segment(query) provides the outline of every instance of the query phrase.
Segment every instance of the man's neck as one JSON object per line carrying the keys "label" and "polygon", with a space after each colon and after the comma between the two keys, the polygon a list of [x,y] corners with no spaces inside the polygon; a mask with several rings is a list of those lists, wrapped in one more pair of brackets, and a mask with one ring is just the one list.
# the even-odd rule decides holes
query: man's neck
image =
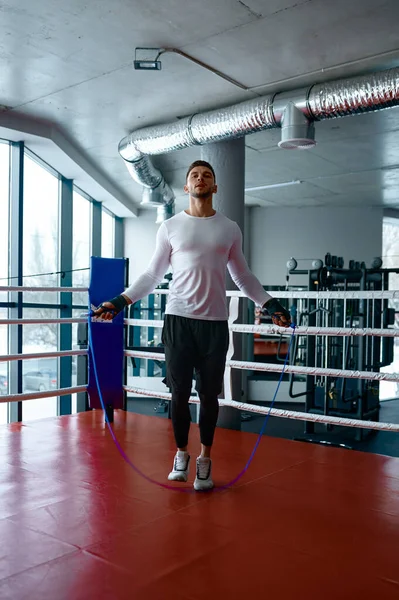
{"label": "man's neck", "polygon": [[189,207],[185,212],[191,216],[198,217],[208,217],[212,216],[216,214],[216,212],[212,205],[212,197],[208,200],[201,200],[194,198],[190,197],[190,203]]}

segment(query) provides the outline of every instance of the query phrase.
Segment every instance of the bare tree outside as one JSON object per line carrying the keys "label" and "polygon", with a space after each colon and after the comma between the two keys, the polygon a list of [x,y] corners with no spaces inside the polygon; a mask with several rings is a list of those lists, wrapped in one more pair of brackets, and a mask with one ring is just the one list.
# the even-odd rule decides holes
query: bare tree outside
{"label": "bare tree outside", "polygon": [[[32,273],[33,277],[25,277],[24,284],[29,287],[57,287],[61,285],[63,274],[48,274],[58,272],[58,237],[55,223],[51,238],[52,252],[42,252],[40,236],[37,231],[31,238],[32,252],[28,263],[27,273]],[[33,325],[24,329],[24,343],[30,345],[42,345],[47,347],[56,348],[58,341],[58,324],[43,324],[37,326]],[[59,293],[49,292],[35,292],[26,294],[25,300],[39,304],[54,304],[58,302]],[[82,270],[73,272],[73,287],[87,287],[88,271]],[[54,318],[54,309],[39,307],[34,309],[35,313],[34,318],[41,319],[49,319]],[[73,304],[80,304],[87,307],[87,292],[75,292],[73,296]],[[82,242],[77,241],[73,246],[73,258],[72,265],[77,264],[81,251]]]}

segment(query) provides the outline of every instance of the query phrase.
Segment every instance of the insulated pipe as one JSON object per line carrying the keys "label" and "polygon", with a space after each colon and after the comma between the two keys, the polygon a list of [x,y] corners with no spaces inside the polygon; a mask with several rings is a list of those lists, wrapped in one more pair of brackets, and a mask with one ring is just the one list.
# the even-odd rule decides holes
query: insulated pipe
{"label": "insulated pipe", "polygon": [[265,129],[279,127],[285,110],[289,102],[302,112],[309,121],[315,121],[375,111],[399,105],[399,67],[367,75],[316,84],[311,87],[272,95],[268,95],[227,107],[190,116],[177,122],[144,128],[131,133],[119,142],[119,151],[135,181],[148,188],[158,187],[164,203],[168,204],[174,200],[174,193],[165,181],[161,172],[152,165],[149,156],[166,153],[182,148],[241,137]]}

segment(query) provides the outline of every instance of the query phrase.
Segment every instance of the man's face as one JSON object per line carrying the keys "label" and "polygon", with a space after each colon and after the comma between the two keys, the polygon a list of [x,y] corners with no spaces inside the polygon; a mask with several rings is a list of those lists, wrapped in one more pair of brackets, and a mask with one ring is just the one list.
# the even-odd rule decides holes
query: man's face
{"label": "man's face", "polygon": [[201,166],[193,168],[188,175],[186,184],[184,187],[184,191],[194,198],[203,199],[209,199],[217,190],[212,172],[207,167]]}

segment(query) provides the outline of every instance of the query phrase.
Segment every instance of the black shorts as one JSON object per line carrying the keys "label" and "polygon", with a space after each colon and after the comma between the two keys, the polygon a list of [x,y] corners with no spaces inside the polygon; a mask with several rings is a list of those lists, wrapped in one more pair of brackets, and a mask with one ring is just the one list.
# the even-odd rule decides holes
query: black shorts
{"label": "black shorts", "polygon": [[164,324],[162,332],[162,341],[165,348],[166,370],[166,377],[164,381],[173,393],[177,393],[190,395],[192,387],[194,371],[196,380],[196,389],[199,394],[216,395],[220,394],[223,388],[223,380],[225,368],[226,356],[229,344],[229,332],[227,320],[217,321],[202,320],[166,314],[164,320]]}

